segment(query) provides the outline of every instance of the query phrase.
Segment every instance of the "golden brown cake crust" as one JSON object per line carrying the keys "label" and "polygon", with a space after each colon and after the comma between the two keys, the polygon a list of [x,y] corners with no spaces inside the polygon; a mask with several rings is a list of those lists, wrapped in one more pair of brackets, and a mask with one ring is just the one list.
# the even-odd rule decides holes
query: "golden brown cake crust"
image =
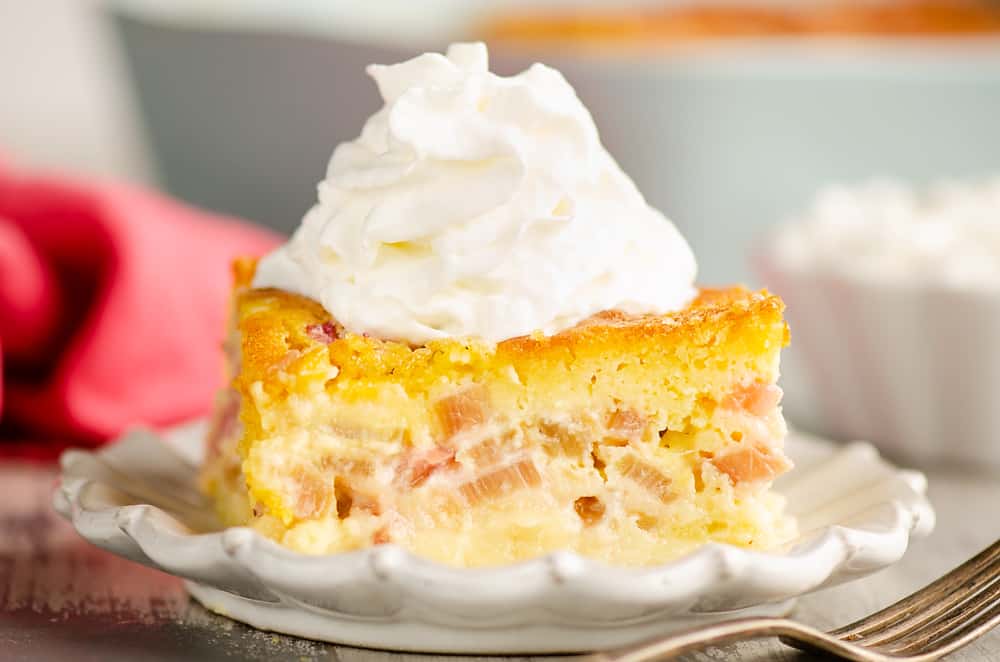
{"label": "golden brown cake crust", "polygon": [[[723,329],[731,329],[744,323],[781,320],[785,305],[780,298],[764,290],[756,292],[738,286],[725,289],[703,289],[689,306],[682,310],[662,315],[628,315],[619,311],[603,311],[573,327],[549,336],[538,334],[513,338],[498,343],[495,348],[496,358],[514,362],[533,361],[604,351],[611,347],[621,349],[655,337],[662,344],[665,338],[676,342],[700,345],[710,344]],[[245,259],[235,263],[239,327],[243,340],[243,378],[247,381],[265,380],[271,367],[286,360],[290,350],[304,351],[310,347],[325,344],[322,336],[310,335],[309,329],[331,323],[336,337],[344,337],[345,331],[320,304],[309,298],[273,288],[250,288],[255,262]],[[403,343],[354,336],[370,349],[379,349],[377,365],[387,372],[399,368],[414,349]],[[426,349],[438,350],[464,342],[459,339],[427,342]],[[789,333],[786,324],[782,347],[789,343]]]}
{"label": "golden brown cake crust", "polygon": [[[742,321],[782,315],[785,306],[780,298],[765,291],[752,292],[741,286],[727,289],[702,289],[694,301],[684,309],[663,315],[628,315],[619,311],[606,311],[599,313],[571,328],[550,336],[527,336],[509,339],[498,344],[498,353],[527,354],[542,352],[555,348],[577,349],[612,342],[619,345],[627,345],[647,338],[668,336],[677,340],[702,344],[710,341],[721,328],[730,327]],[[789,342],[786,329],[785,346]]]}

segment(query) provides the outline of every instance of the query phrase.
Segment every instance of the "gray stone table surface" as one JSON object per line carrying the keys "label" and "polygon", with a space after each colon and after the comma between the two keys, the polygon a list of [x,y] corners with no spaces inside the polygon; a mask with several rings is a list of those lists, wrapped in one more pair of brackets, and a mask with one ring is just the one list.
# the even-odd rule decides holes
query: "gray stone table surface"
{"label": "gray stone table surface", "polygon": [[[370,662],[462,661],[471,658],[398,654],[336,646],[262,632],[210,613],[188,598],[179,580],[114,556],[85,543],[51,508],[51,492],[57,478],[53,467],[0,462],[0,662],[23,661],[113,662],[139,660],[143,662],[263,660]],[[871,577],[800,599],[793,617],[821,628],[832,628],[879,609],[936,578],[1000,537],[1000,476],[942,469],[929,471],[930,497],[938,513],[938,529],[928,538],[916,541],[900,563]],[[751,660],[796,661],[814,659],[769,639],[709,650],[683,658],[690,661]],[[979,662],[1000,660],[1000,627],[985,638],[954,655],[949,659]]]}

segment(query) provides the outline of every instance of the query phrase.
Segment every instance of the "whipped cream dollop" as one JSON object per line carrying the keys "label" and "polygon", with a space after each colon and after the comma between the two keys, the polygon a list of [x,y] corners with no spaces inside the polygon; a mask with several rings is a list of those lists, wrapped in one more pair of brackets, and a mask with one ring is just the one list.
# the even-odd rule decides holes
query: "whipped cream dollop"
{"label": "whipped cream dollop", "polygon": [[540,63],[511,78],[489,73],[486,46],[477,44],[453,44],[445,54],[424,54],[398,65],[369,67],[385,105],[367,121],[359,138],[336,147],[325,180],[318,185],[319,199],[288,243],[260,261],[254,286],[283,288],[318,300],[348,331],[415,343],[446,337],[477,336],[491,343],[534,332],[555,333],[605,309],[618,309],[630,313],[662,313],[684,307],[694,295],[695,261],[688,244],[668,220],[649,205],[600,142],[594,121],[561,73]]}
{"label": "whipped cream dollop", "polygon": [[978,181],[941,181],[925,188],[916,188],[891,179],[874,180],[857,186],[831,186],[820,192],[808,210],[779,231],[774,246],[776,256],[786,267],[824,271],[869,281],[930,284],[963,289],[1000,289],[1000,176]]}

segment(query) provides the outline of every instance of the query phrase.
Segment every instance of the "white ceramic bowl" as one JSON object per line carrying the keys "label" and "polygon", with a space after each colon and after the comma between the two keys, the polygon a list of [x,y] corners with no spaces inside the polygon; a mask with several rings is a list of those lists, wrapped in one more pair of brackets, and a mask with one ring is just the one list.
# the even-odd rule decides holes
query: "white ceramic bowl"
{"label": "white ceramic bowl", "polygon": [[[750,279],[747,251],[760,232],[804,204],[821,184],[888,173],[921,182],[947,175],[972,175],[995,170],[1000,149],[1000,39],[947,41],[756,40],[679,51],[606,57],[575,55],[554,47],[525,53],[492,48],[494,70],[509,74],[538,59],[562,69],[594,116],[605,143],[653,205],[663,210],[688,238],[698,256],[702,283],[721,284]],[[195,0],[118,0],[114,13],[153,146],[167,189],[184,198],[291,231],[311,204],[334,144],[357,136],[364,120],[380,106],[375,87],[362,70],[367,63],[396,62],[475,34],[470,24],[493,4],[529,4],[528,0],[450,0],[355,2],[348,0],[206,2]],[[531,0],[532,5],[551,4],[557,0]]]}
{"label": "white ceramic bowl", "polygon": [[941,462],[996,471],[1000,468],[1000,292],[961,290],[942,285],[895,282],[788,263],[772,252],[762,251],[757,268],[766,284],[785,300],[792,337],[792,358],[811,383],[816,426],[825,434],[838,439],[869,439],[889,455],[922,465]]}

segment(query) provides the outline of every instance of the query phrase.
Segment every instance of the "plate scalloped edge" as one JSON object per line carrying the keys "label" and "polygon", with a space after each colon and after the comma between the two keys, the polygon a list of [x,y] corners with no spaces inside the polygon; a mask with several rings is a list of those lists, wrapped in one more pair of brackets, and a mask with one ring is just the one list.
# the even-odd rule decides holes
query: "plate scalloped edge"
{"label": "plate scalloped edge", "polygon": [[673,562],[648,568],[615,568],[570,552],[559,552],[511,566],[483,569],[453,568],[419,558],[392,544],[331,556],[307,556],[288,550],[245,527],[220,530],[208,501],[197,490],[195,479],[203,428],[196,423],[162,435],[138,429],[99,451],[67,451],[61,459],[62,481],[54,496],[54,506],[90,542],[124,557],[186,579],[190,592],[209,609],[262,628],[332,642],[405,651],[460,653],[567,653],[620,645],[698,623],[739,616],[784,614],[796,596],[872,573],[901,559],[912,536],[926,536],[934,527],[934,512],[925,496],[927,482],[921,473],[893,468],[870,444],[857,442],[842,446],[797,434],[790,435],[787,450],[800,467],[778,481],[776,489],[785,495],[803,533],[781,550],[759,552],[711,543]]}

